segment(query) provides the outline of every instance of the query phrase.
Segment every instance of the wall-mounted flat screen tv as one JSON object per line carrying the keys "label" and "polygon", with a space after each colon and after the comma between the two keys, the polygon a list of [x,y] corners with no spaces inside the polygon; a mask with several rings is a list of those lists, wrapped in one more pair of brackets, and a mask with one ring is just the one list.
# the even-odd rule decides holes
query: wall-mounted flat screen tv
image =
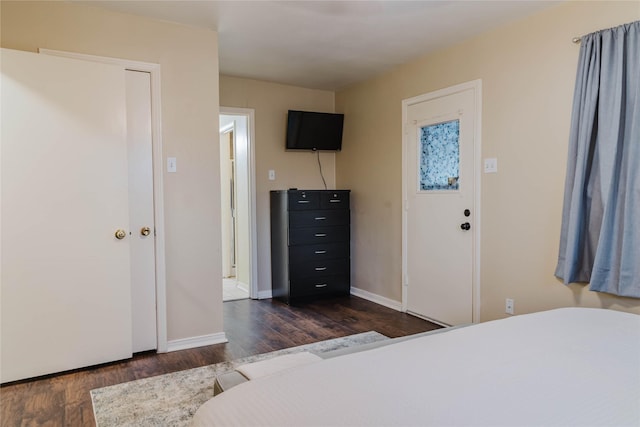
{"label": "wall-mounted flat screen tv", "polygon": [[286,145],[286,149],[291,150],[341,150],[344,115],[335,113],[323,113],[293,110],[289,110],[288,113]]}

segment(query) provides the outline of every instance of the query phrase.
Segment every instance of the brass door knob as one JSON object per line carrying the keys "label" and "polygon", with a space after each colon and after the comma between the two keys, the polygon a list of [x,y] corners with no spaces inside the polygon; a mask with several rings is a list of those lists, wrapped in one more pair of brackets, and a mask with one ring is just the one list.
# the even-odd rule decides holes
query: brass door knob
{"label": "brass door knob", "polygon": [[115,233],[115,237],[119,240],[121,240],[125,238],[126,237],[126,233],[125,230],[121,229],[117,229]]}
{"label": "brass door knob", "polygon": [[148,236],[150,233],[151,232],[150,227],[143,227],[142,229],[141,227],[140,234],[143,236]]}

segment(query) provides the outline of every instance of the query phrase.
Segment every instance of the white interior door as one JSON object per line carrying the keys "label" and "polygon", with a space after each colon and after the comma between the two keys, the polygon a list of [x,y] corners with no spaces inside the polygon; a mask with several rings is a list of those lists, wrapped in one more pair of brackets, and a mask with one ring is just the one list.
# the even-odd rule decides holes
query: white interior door
{"label": "white interior door", "polygon": [[228,278],[235,277],[235,243],[234,192],[233,143],[233,121],[229,126],[219,132],[220,140],[220,166],[221,188],[221,225],[222,247],[222,257],[223,277]]}
{"label": "white interior door", "polygon": [[233,117],[234,122],[233,135],[233,174],[234,222],[235,275],[239,286],[245,289],[250,289],[252,280],[251,273],[251,225],[250,202],[250,172],[248,119],[246,115],[238,115]]}
{"label": "white interior door", "polygon": [[468,89],[410,104],[406,111],[406,205],[406,250],[407,310],[424,317],[449,325],[471,323],[473,319],[473,241],[475,222],[474,185],[475,89]]}
{"label": "white interior door", "polygon": [[116,239],[115,230],[128,228],[129,218],[128,206],[125,98],[125,75],[121,67],[2,49],[1,54],[1,261],[1,382],[7,382],[130,357],[132,353],[131,335],[130,238]]}
{"label": "white interior door", "polygon": [[125,74],[126,80],[126,98],[129,194],[131,262],[131,288],[133,353],[157,349],[156,307],[155,258],[155,232],[154,217],[151,113],[151,78],[149,73],[127,70]]}

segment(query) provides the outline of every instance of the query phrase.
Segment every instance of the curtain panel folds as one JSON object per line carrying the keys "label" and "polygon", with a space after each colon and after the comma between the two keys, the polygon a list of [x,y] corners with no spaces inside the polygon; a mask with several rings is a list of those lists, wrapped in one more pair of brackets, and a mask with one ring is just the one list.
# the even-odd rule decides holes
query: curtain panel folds
{"label": "curtain panel folds", "polygon": [[559,255],[555,275],[566,284],[574,282],[590,282],[590,290],[623,296],[640,298],[640,21],[582,36],[573,104]]}

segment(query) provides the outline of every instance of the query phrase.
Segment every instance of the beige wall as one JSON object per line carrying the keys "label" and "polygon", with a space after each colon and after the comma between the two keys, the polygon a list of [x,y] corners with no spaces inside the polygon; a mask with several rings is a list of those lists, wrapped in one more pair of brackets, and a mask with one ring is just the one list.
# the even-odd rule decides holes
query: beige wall
{"label": "beige wall", "polygon": [[640,313],[640,300],[595,293],[580,285],[563,286],[553,275],[557,256],[571,106],[579,47],[571,42],[572,37],[640,19],[640,5],[636,2],[568,2],[516,23],[399,67],[384,75],[338,92],[336,96],[336,111],[345,113],[345,131],[343,151],[336,156],[337,186],[353,189],[352,218],[352,261],[354,286],[397,301],[401,301],[401,189],[402,181],[401,100],[470,80],[483,79],[482,157],[498,157],[499,173],[482,175],[481,317],[483,321],[504,317],[505,297],[514,298],[516,314],[564,306],[608,307]]}
{"label": "beige wall", "polygon": [[[226,76],[220,76],[220,105],[227,107],[251,108],[255,110],[255,142],[256,199],[258,270],[258,292],[263,294],[271,290],[270,245],[269,204],[269,191],[294,187],[302,189],[323,189],[324,185],[319,173],[316,154],[311,152],[294,152],[285,150],[286,123],[287,111],[293,109],[326,112],[334,112],[334,93],[329,91],[315,90],[260,81]],[[329,189],[335,189],[335,154],[322,152],[320,156],[324,176]],[[276,181],[268,181],[268,172],[271,168],[276,174]]]}
{"label": "beige wall", "polygon": [[219,171],[218,124],[218,65],[217,36],[215,32],[182,26],[65,2],[1,2],[1,47],[30,51],[45,48],[156,63],[161,64],[162,88],[162,137],[164,156],[177,157],[178,172],[164,175],[168,341],[222,332],[222,312]]}

